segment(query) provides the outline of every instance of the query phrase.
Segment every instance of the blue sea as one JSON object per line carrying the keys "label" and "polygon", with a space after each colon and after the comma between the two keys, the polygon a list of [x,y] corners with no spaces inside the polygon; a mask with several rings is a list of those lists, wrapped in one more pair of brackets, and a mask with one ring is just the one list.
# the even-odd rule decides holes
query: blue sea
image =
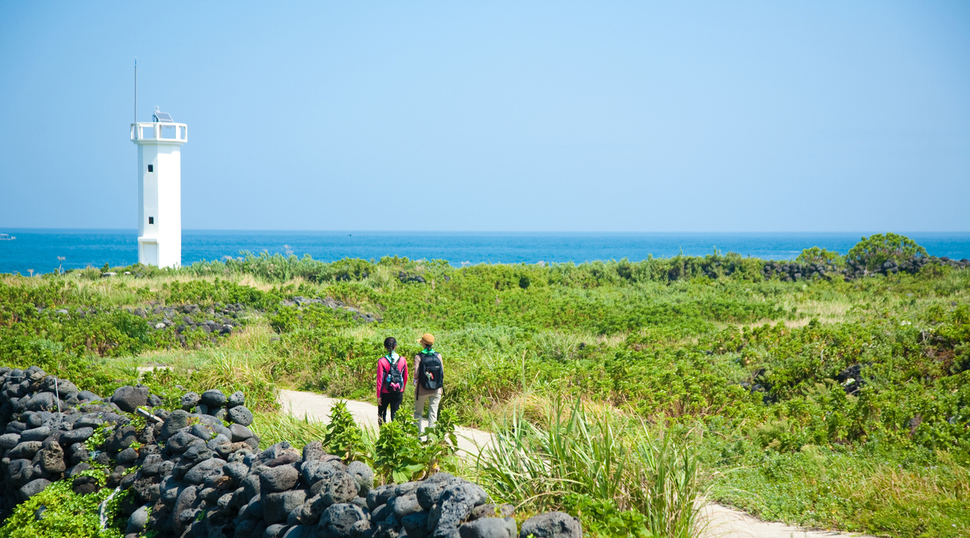
{"label": "blue sea", "polygon": [[[803,249],[816,246],[845,254],[867,232],[825,233],[611,233],[405,232],[239,231],[184,230],[182,253],[183,265],[204,260],[218,260],[243,253],[292,253],[301,257],[307,253],[316,260],[331,261],[343,258],[379,259],[385,256],[447,260],[453,265],[487,263],[583,262],[626,258],[634,262],[652,257],[671,257],[679,254],[694,255],[735,252],[745,256],[778,260],[793,260]],[[136,230],[48,229],[0,229],[16,239],[0,242],[0,273],[47,273],[59,269],[129,265],[137,262]],[[970,232],[946,233],[902,233],[924,246],[931,255],[956,259],[970,258]]]}

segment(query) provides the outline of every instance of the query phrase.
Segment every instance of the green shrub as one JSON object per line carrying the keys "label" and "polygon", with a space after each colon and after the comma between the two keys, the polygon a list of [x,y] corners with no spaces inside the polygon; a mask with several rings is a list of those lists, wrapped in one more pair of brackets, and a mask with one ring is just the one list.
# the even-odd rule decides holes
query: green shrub
{"label": "green shrub", "polygon": [[562,501],[563,509],[571,514],[575,514],[582,522],[585,535],[596,537],[600,536],[605,537],[626,536],[640,538],[650,538],[657,536],[648,531],[648,522],[647,517],[635,510],[619,510],[613,500],[594,499],[587,495],[571,493],[564,496]]}
{"label": "green shrub", "polygon": [[274,330],[281,333],[295,331],[299,329],[308,329],[331,330],[338,328],[347,328],[357,325],[351,314],[344,310],[334,310],[324,305],[316,304],[311,304],[301,308],[288,306],[280,307],[276,313],[269,316],[270,324]]}
{"label": "green shrub", "polygon": [[363,433],[346,407],[346,402],[342,401],[335,404],[331,411],[330,420],[326,435],[323,441],[324,448],[330,453],[341,457],[341,459],[347,462],[354,460],[369,460],[371,456],[364,451]]}
{"label": "green shrub", "polygon": [[422,448],[417,427],[407,413],[398,413],[393,421],[382,424],[378,439],[375,445],[374,460],[375,470],[385,482],[404,483],[420,477],[427,471],[422,458]]}
{"label": "green shrub", "polygon": [[852,247],[846,255],[846,260],[857,262],[870,270],[879,268],[887,261],[892,260],[897,262],[914,257],[922,257],[928,255],[924,248],[908,237],[892,233],[884,234],[875,234],[867,238],[863,237],[856,245]]}
{"label": "green shrub", "polygon": [[238,303],[252,308],[261,309],[275,308],[283,297],[284,293],[282,289],[277,289],[270,292],[266,292],[247,286],[240,285],[228,280],[223,280],[216,278],[213,283],[202,279],[184,282],[176,281],[167,286],[168,292],[168,301],[173,304],[195,303],[208,306],[217,303],[229,304]]}
{"label": "green shrub", "polygon": [[801,263],[830,264],[840,265],[843,257],[837,252],[830,251],[826,249],[815,246],[804,250],[799,254],[795,261]]}

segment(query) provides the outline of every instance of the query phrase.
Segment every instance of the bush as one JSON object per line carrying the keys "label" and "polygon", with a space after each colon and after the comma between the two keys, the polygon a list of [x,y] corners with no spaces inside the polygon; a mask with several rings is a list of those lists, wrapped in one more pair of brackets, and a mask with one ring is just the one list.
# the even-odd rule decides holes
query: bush
{"label": "bush", "polygon": [[829,251],[826,249],[815,246],[807,249],[804,249],[795,260],[798,263],[834,264],[838,265],[842,260],[842,256],[837,252]]}
{"label": "bush", "polygon": [[923,257],[928,255],[924,248],[908,237],[892,233],[872,235],[868,238],[862,237],[861,241],[851,248],[845,258],[862,266],[869,270],[878,269],[887,261],[891,260],[897,262],[915,257]]}
{"label": "bush", "polygon": [[210,282],[203,280],[195,280],[184,282],[175,281],[168,286],[169,296],[168,301],[173,304],[194,303],[205,305],[211,305],[218,302],[223,304],[238,303],[252,308],[263,309],[272,308],[279,304],[283,294],[280,289],[273,292],[266,292],[247,286],[240,285],[230,281],[216,278],[214,282]]}

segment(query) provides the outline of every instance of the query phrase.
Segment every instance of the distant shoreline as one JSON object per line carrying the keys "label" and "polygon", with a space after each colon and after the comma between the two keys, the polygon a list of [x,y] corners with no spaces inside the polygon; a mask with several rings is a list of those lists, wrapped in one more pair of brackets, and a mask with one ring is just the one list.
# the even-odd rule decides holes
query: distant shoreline
{"label": "distant shoreline", "polygon": [[[679,255],[698,256],[732,252],[748,257],[779,261],[792,260],[804,249],[816,246],[844,254],[864,236],[872,232],[712,232],[436,232],[183,230],[182,265],[205,260],[211,261],[240,256],[242,252],[310,256],[315,260],[328,262],[346,258],[375,259],[397,256],[412,259],[445,259],[452,265],[488,263],[575,263],[626,259],[636,261],[651,258],[667,258]],[[58,269],[130,265],[137,262],[136,230],[60,229],[8,228],[0,232],[16,236],[17,240],[0,243],[0,273],[49,273]],[[900,232],[922,244],[931,255],[956,259],[970,258],[970,232]]]}

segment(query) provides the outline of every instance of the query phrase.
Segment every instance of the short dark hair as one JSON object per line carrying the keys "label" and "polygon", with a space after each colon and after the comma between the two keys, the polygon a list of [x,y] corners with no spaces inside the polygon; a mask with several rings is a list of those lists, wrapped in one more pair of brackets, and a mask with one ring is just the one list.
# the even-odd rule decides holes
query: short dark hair
{"label": "short dark hair", "polygon": [[392,351],[397,348],[397,343],[395,338],[393,337],[389,337],[384,340],[384,346],[387,351]]}

